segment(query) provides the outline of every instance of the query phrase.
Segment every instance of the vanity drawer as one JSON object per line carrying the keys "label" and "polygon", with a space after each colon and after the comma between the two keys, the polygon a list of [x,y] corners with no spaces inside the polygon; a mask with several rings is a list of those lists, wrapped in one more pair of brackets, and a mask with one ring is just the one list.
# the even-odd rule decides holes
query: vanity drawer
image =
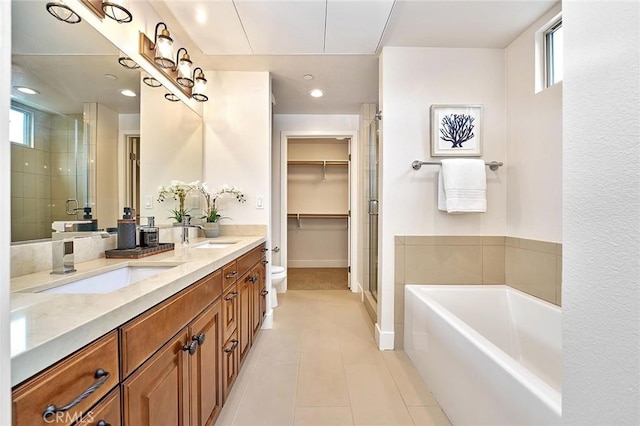
{"label": "vanity drawer", "polygon": [[121,404],[120,387],[117,387],[84,417],[82,421],[78,422],[77,426],[96,426],[100,425],[121,426],[121,412],[120,408]]}
{"label": "vanity drawer", "polygon": [[237,261],[235,260],[228,263],[222,268],[223,286],[224,291],[226,291],[228,287],[236,283],[236,281],[239,276],[237,265]]}
{"label": "vanity drawer", "polygon": [[239,277],[243,275],[252,267],[259,261],[264,257],[266,244],[264,243],[259,246],[246,253],[237,259],[238,267],[238,275]]}
{"label": "vanity drawer", "polygon": [[221,295],[222,289],[222,270],[218,270],[129,322],[120,328],[121,370],[124,379],[130,374],[173,336],[182,329],[207,306]]}
{"label": "vanity drawer", "polygon": [[[115,330],[48,369],[16,388],[12,396],[13,426],[27,426],[57,424],[71,424],[88,413],[89,409],[119,383],[118,360],[118,336]],[[63,412],[56,411],[73,404],[74,405]],[[49,412],[46,418],[44,412]]]}

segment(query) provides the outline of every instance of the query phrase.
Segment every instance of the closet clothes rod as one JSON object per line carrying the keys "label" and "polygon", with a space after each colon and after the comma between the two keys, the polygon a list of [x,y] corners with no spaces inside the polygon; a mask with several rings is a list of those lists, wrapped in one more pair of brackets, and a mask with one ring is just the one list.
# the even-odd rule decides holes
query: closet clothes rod
{"label": "closet clothes rod", "polygon": [[287,214],[287,218],[297,219],[297,224],[298,228],[301,228],[301,218],[316,219],[347,219],[349,216],[349,214],[307,214],[295,213],[293,214]]}
{"label": "closet clothes rod", "polygon": [[[439,165],[443,164],[439,161],[430,161],[426,162],[417,160],[414,160],[411,165],[414,170],[418,170],[421,169],[422,165]],[[492,161],[490,162],[485,162],[485,165],[489,167],[491,171],[496,171],[501,166],[503,166],[503,162]]]}

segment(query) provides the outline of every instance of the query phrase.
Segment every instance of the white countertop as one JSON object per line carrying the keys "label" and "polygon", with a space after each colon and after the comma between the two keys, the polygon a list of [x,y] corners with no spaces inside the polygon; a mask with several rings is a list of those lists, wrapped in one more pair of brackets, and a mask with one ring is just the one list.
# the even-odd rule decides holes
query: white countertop
{"label": "white countertop", "polygon": [[[11,278],[11,350],[12,386],[16,385],[171,296],[266,241],[265,236],[225,236],[216,238],[215,242],[238,242],[225,248],[213,249],[199,249],[195,247],[212,239],[192,239],[190,246],[184,247],[177,243],[174,250],[136,260],[103,258],[75,265],[76,272],[65,275],[52,275],[47,271]],[[110,293],[100,294],[46,294],[33,292],[75,280],[127,264],[143,266],[160,265],[177,265],[168,270]]]}

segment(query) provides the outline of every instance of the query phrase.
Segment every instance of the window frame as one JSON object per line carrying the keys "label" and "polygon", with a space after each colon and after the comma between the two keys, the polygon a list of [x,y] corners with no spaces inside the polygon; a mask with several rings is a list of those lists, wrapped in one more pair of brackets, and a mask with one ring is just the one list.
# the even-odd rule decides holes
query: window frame
{"label": "window frame", "polygon": [[27,109],[17,105],[11,104],[10,108],[12,111],[16,111],[22,114],[24,118],[23,123],[24,121],[22,132],[24,137],[24,141],[23,143],[16,141],[10,140],[11,143],[16,145],[25,147],[34,148],[34,113]]}
{"label": "window frame", "polygon": [[554,19],[543,33],[543,46],[544,68],[544,87],[548,88],[563,80],[555,81],[554,76],[555,72],[554,49],[553,34],[562,27],[562,18],[561,16],[556,19]]}

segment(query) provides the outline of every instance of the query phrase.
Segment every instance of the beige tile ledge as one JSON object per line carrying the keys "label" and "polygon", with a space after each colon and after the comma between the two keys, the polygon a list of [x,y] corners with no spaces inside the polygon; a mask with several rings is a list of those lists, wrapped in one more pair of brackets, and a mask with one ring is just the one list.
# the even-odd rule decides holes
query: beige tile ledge
{"label": "beige tile ledge", "polygon": [[233,246],[221,249],[195,249],[198,244],[210,241],[206,239],[194,239],[188,248],[177,244],[175,250],[144,258],[144,262],[170,262],[178,264],[175,268],[113,292],[104,294],[42,294],[25,292],[30,288],[51,286],[103,268],[112,268],[137,261],[101,258],[88,262],[76,264],[76,275],[63,277],[51,276],[48,270],[11,279],[11,352],[12,386],[21,382],[178,292],[237,257],[247,252],[265,241],[264,236],[227,236],[218,238],[215,242],[238,241]]}

